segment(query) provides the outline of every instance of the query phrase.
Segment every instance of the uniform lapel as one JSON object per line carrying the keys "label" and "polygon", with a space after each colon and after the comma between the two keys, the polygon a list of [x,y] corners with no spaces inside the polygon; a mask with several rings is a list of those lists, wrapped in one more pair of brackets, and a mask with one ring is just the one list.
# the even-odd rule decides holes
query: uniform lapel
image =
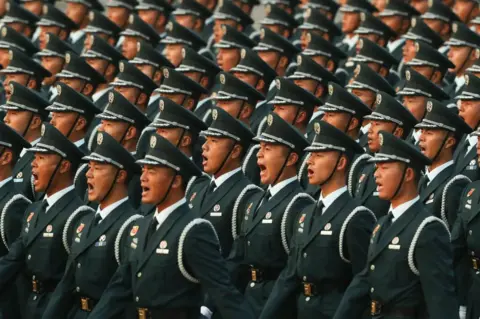
{"label": "uniform lapel", "polygon": [[372,195],[376,189],[376,184],[375,179],[373,175],[374,169],[375,171],[375,166],[370,164],[366,171],[366,181],[362,184],[364,184],[364,189],[362,193],[361,194],[361,203],[364,203],[370,195]]}
{"label": "uniform lapel", "polygon": [[236,184],[243,176],[243,172],[239,171],[230,177],[211,194],[205,198],[202,206],[201,207],[201,217],[207,215],[211,208],[221,200]]}
{"label": "uniform lapel", "polygon": [[432,193],[436,191],[438,187],[442,185],[453,173],[453,165],[450,166],[446,168],[435,177],[421,193],[420,196],[420,201],[423,203]]}
{"label": "uniform lapel", "polygon": [[[138,266],[138,270],[144,265],[156,248],[161,239],[165,237],[172,228],[177,220],[181,217],[185,215],[189,208],[187,202],[173,211],[168,217],[162,224],[158,230],[153,234],[148,243],[145,243],[147,228],[142,233],[142,237],[138,244],[145,248],[141,256],[141,260]],[[149,223],[146,227],[148,228]]]}
{"label": "uniform lapel", "polygon": [[[13,177],[16,178],[17,174],[22,171],[25,167],[26,165],[30,163],[33,155],[29,152],[28,152],[22,156],[18,161],[14,168],[14,173]],[[26,178],[26,176],[21,177],[24,178]]]}
{"label": "uniform lapel", "polygon": [[[8,193],[9,195],[14,188],[14,184],[13,180],[11,180],[8,182],[0,188],[0,202],[4,201],[3,200],[7,195]],[[3,207],[2,208],[3,210]]]}
{"label": "uniform lapel", "polygon": [[465,169],[470,163],[471,161],[475,159],[476,153],[476,148],[474,147],[472,147],[468,153],[462,159],[462,155],[459,155],[459,158],[457,159],[458,163],[457,170],[455,170],[459,173]]}
{"label": "uniform lapel", "polygon": [[478,204],[480,201],[480,193],[479,191],[475,189],[471,195],[470,193],[470,197],[467,193],[467,198],[472,201],[470,202],[471,207],[477,208],[476,210],[472,211],[469,220],[468,218],[468,222],[470,222],[479,215],[480,209],[480,205]]}

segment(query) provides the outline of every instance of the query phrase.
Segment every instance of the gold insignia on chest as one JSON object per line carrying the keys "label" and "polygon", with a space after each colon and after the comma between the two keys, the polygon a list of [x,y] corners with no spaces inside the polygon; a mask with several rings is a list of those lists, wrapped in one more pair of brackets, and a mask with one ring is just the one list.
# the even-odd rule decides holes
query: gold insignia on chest
{"label": "gold insignia on chest", "polygon": [[139,227],[140,226],[137,225],[133,226],[130,232],[130,236],[132,236],[132,237],[136,235],[139,229]]}
{"label": "gold insignia on chest", "polygon": [[189,201],[192,202],[195,198],[197,194],[195,191],[191,196]]}
{"label": "gold insignia on chest", "polygon": [[78,227],[76,231],[77,233],[77,234],[82,232],[84,228],[85,224],[83,223],[81,223]]}

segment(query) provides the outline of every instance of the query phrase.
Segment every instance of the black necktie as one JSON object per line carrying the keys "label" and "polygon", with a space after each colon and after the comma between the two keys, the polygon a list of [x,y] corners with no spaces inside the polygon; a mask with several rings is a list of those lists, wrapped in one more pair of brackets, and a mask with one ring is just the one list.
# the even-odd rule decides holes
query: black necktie
{"label": "black necktie", "polygon": [[324,204],[322,200],[321,200],[317,202],[316,208],[313,212],[313,214],[310,223],[310,230],[315,224],[315,220],[318,220],[322,215],[324,207]]}
{"label": "black necktie", "polygon": [[148,242],[151,237],[155,232],[157,228],[158,222],[157,218],[154,215],[151,221],[147,231],[147,234],[145,243],[149,243]]}
{"label": "black necktie", "polygon": [[49,206],[48,202],[45,198],[42,202],[40,209],[44,212],[47,213],[47,210]]}
{"label": "black necktie", "polygon": [[268,202],[272,196],[271,192],[269,191],[271,190],[267,190],[264,198],[265,202]]}
{"label": "black necktie", "polygon": [[216,185],[215,181],[211,181],[207,190],[208,195],[209,194],[213,193],[216,187]]}
{"label": "black necktie", "polygon": [[101,213],[97,213],[96,212],[95,217],[92,223],[93,226],[97,226],[102,220],[102,218],[100,214]]}
{"label": "black necktie", "polygon": [[429,179],[427,175],[423,175],[420,180],[418,189],[419,193],[422,193],[428,185],[429,181]]}

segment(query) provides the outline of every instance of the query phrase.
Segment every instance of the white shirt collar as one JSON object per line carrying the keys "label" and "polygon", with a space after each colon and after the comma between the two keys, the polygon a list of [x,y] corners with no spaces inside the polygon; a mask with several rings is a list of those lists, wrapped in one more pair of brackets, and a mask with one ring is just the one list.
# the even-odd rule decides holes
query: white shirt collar
{"label": "white shirt collar", "polygon": [[78,41],[85,33],[83,30],[78,30],[70,33],[71,44],[72,43],[74,43]]}
{"label": "white shirt collar", "polygon": [[148,102],[148,106],[149,105],[153,103],[159,99],[160,98],[160,94],[156,94],[151,96],[150,97]]}
{"label": "white shirt collar", "polygon": [[216,179],[212,177],[212,182],[215,182],[215,190],[228,180],[229,178],[238,172],[241,171],[241,167],[240,167],[233,170],[223,174],[219,177]]}
{"label": "white shirt collar", "polygon": [[123,198],[107,206],[107,207],[102,210],[100,209],[100,205],[97,210],[97,214],[101,214],[100,215],[103,221],[114,209],[115,209],[128,200],[130,198],[127,196]]}
{"label": "white shirt collar", "polygon": [[44,200],[46,200],[48,204],[48,206],[47,210],[48,210],[59,200],[66,194],[71,191],[74,190],[74,185],[71,185],[57,192],[50,196],[46,195],[45,196]]}
{"label": "white shirt collar", "polygon": [[392,223],[396,221],[400,216],[419,200],[419,197],[418,194],[415,198],[398,206],[395,208],[390,207],[389,211],[391,211],[393,215]]}
{"label": "white shirt collar", "polygon": [[348,45],[348,50],[351,50],[353,46],[355,46],[359,38],[359,37],[356,33],[354,36],[350,38],[347,36],[346,35],[342,41],[342,42]]}
{"label": "white shirt collar", "polygon": [[75,142],[74,141],[74,145],[76,145],[78,147],[82,146],[85,142],[85,141],[83,138],[79,140]]}
{"label": "white shirt collar", "polygon": [[1,181],[0,182],[0,188],[1,188],[6,184],[14,178],[11,176]]}
{"label": "white shirt collar", "polygon": [[419,128],[418,130],[414,130],[412,134],[413,137],[415,141],[415,143],[418,143],[419,139],[420,139],[421,131]]}
{"label": "white shirt collar", "polygon": [[468,141],[469,145],[468,149],[469,151],[472,147],[476,146],[478,140],[478,136],[470,135],[468,137]]}
{"label": "white shirt collar", "polygon": [[465,80],[464,76],[458,76],[460,77],[455,77],[455,81],[454,79],[456,85],[455,92],[459,92],[457,91],[465,84]]}
{"label": "white shirt collar", "polygon": [[324,111],[320,110],[315,111],[312,115],[312,116],[309,121],[309,123],[310,123],[315,120],[319,117],[323,115],[324,113]]}
{"label": "white shirt collar", "polygon": [[388,43],[387,46],[387,47],[391,54],[397,47],[398,47],[407,40],[404,38],[400,38],[398,39]]}
{"label": "white shirt collar", "polygon": [[343,193],[347,191],[347,185],[336,190],[325,197],[324,198],[322,193],[321,192],[318,203],[319,202],[322,201],[322,202],[324,206],[322,213],[326,211],[333,203],[336,199],[340,197]]}
{"label": "white shirt collar", "polygon": [[454,164],[453,160],[450,160],[443,164],[430,171],[427,170],[426,176],[427,176],[429,180],[427,184],[428,185],[434,180],[436,176],[437,176],[446,168]]}
{"label": "white shirt collar", "polygon": [[[27,148],[23,148],[20,154],[20,157],[23,157],[27,151]],[[30,143],[32,147],[33,146],[34,146],[39,142],[40,138],[39,138],[35,140]]]}
{"label": "white shirt collar", "polygon": [[182,199],[178,201],[172,205],[166,208],[160,212],[158,212],[158,208],[156,211],[154,216],[157,220],[158,222],[157,229],[161,226],[163,222],[167,219],[169,215],[179,207],[187,202],[185,198],[182,198]]}
{"label": "white shirt collar", "polygon": [[103,89],[99,91],[98,91],[92,95],[92,100],[95,102],[107,92],[110,88],[111,87],[107,87]]}
{"label": "white shirt collar", "polygon": [[268,189],[269,190],[272,197],[279,192],[285,187],[289,184],[297,179],[297,175],[293,177],[289,178],[280,182],[273,186],[270,185]]}

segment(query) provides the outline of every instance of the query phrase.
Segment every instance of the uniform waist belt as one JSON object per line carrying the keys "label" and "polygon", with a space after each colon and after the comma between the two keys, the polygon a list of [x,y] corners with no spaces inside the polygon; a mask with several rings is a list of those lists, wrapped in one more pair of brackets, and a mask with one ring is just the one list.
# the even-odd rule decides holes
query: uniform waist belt
{"label": "uniform waist belt", "polygon": [[32,292],[39,294],[41,294],[47,292],[53,292],[55,289],[57,285],[57,282],[53,281],[42,281],[34,279],[32,279]]}
{"label": "uniform waist belt", "polygon": [[475,257],[473,257],[471,258],[472,262],[472,268],[476,271],[478,271],[480,268],[480,259]]}
{"label": "uniform waist belt", "polygon": [[302,282],[302,290],[303,294],[307,297],[316,296],[316,295],[328,293],[335,290],[343,291],[344,290],[348,287],[349,283],[350,282],[346,282],[340,281],[338,282],[332,282],[320,284],[318,284],[307,282]]}
{"label": "uniform waist belt", "polygon": [[268,281],[277,280],[277,279],[279,275],[282,270],[281,269],[269,268],[262,268],[250,267],[250,271],[251,281],[256,282]]}
{"label": "uniform waist belt", "polygon": [[384,306],[381,302],[373,300],[371,302],[371,316],[375,316],[386,315],[395,316],[414,317],[419,313],[418,309],[414,308],[404,308],[388,307]]}
{"label": "uniform waist belt", "polygon": [[200,313],[200,308],[175,308],[171,309],[153,308],[137,308],[137,318],[140,319],[187,319],[198,318]]}
{"label": "uniform waist belt", "polygon": [[79,303],[81,310],[86,311],[84,312],[89,312],[93,311],[93,309],[98,302],[98,300],[95,300],[91,298],[82,296],[79,296]]}

